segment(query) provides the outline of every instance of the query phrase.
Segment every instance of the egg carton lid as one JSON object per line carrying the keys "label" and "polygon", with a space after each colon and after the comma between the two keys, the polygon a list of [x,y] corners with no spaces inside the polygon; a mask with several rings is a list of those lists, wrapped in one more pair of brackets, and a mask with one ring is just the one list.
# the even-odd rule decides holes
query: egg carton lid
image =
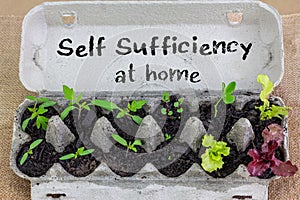
{"label": "egg carton lid", "polygon": [[[221,82],[237,81],[237,90],[258,93],[262,87],[256,82],[257,75],[262,73],[268,75],[275,86],[279,84],[284,73],[283,50],[283,43],[281,19],[277,11],[271,7],[259,1],[251,0],[236,0],[222,1],[214,0],[212,1],[100,1],[54,2],[42,4],[32,9],[26,16],[23,22],[20,64],[20,80],[28,90],[41,93],[45,92],[49,93],[62,91],[62,85],[67,85],[81,92],[120,92],[153,91],[160,92],[168,90],[175,91],[190,91],[221,90]],[[135,46],[140,52],[133,51]],[[182,71],[183,77],[179,76]]]}

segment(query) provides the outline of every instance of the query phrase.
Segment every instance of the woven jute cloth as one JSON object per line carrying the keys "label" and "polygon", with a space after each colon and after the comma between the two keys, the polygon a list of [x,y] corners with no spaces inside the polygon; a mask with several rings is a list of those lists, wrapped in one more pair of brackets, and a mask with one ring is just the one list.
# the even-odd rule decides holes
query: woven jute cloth
{"label": "woven jute cloth", "polygon": [[[10,167],[9,159],[10,155],[14,113],[19,104],[24,100],[25,95],[31,94],[24,87],[19,80],[19,57],[20,49],[21,27],[23,17],[11,16],[0,16],[0,38],[1,42],[0,49],[0,129],[0,196],[0,200],[17,200],[30,199],[30,182],[21,178],[14,174]],[[293,107],[289,117],[289,147],[290,159],[300,168],[300,76],[300,14],[283,16],[284,44],[285,56],[285,72],[284,77],[280,85],[276,88],[275,95],[282,97],[285,102],[288,106]],[[300,177],[299,172],[295,176],[287,178],[281,178],[271,182],[269,190],[269,200],[300,200]]]}

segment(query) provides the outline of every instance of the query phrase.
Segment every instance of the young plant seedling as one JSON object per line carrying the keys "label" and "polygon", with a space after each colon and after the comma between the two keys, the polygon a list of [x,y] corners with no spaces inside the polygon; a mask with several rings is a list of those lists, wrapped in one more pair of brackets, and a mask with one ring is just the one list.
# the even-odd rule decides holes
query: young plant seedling
{"label": "young plant seedling", "polygon": [[262,135],[264,139],[264,143],[261,148],[261,150],[255,148],[248,151],[248,155],[254,159],[248,164],[247,168],[251,176],[261,176],[267,169],[271,169],[273,173],[279,176],[292,176],[297,172],[298,168],[289,161],[284,162],[280,160],[275,157],[275,151],[282,145],[284,135],[283,134],[284,129],[280,125],[276,124],[271,124],[263,130]]}
{"label": "young plant seedling", "polygon": [[170,134],[166,133],[165,134],[165,141],[167,141],[171,139],[172,138]]}
{"label": "young plant seedling", "polygon": [[180,106],[183,104],[184,98],[182,97],[177,100],[179,101],[174,102],[174,107],[175,107],[177,112],[180,113],[184,112],[183,111],[183,108]]}
{"label": "young plant seedling", "polygon": [[88,155],[94,152],[94,149],[83,150],[86,148],[82,147],[79,147],[81,148],[78,148],[76,152],[74,153],[76,154],[72,153],[68,154],[59,158],[59,160],[68,160],[73,158],[76,159],[80,156],[83,156]]}
{"label": "young plant seedling", "polygon": [[223,100],[224,103],[227,104],[232,104],[235,100],[235,96],[231,94],[234,92],[234,91],[236,87],[236,82],[232,81],[234,82],[231,82],[226,86],[224,82],[222,82],[222,95],[221,97],[214,106],[214,117],[216,117],[218,112],[218,108],[217,108],[219,103]]}
{"label": "young plant seedling", "polygon": [[[169,104],[170,102],[170,96],[169,92],[165,92],[162,97],[162,101],[166,103],[166,107],[161,109],[161,113],[165,115],[171,116],[173,115],[173,111],[171,109]],[[183,108],[180,106],[183,104],[184,98],[182,97],[183,98],[179,98],[178,101],[174,102],[174,104],[173,104],[176,109],[177,113],[181,113],[183,112]]]}
{"label": "young plant seedling", "polygon": [[141,140],[134,140],[133,144],[132,142],[129,142],[129,144],[126,140],[117,134],[112,134],[112,137],[115,141],[124,146],[128,148],[127,149],[126,156],[129,149],[135,152],[136,154],[137,150],[136,146],[141,146],[142,144]]}
{"label": "young plant seedling", "polygon": [[169,92],[165,92],[162,97],[162,101],[166,103],[166,107],[161,109],[161,113],[164,115],[172,116],[173,115],[173,111],[170,110],[172,109],[170,109],[168,104],[170,101],[170,96]]}
{"label": "young plant seedling", "polygon": [[273,84],[270,80],[268,76],[263,74],[259,74],[257,77],[257,82],[261,84],[262,88],[262,90],[260,94],[260,99],[263,103],[264,104],[258,107],[254,107],[259,110],[260,110],[260,119],[263,120],[272,119],[270,118],[276,117],[281,119],[281,116],[288,116],[288,110],[292,110],[291,109],[290,107],[283,107],[274,105],[270,106],[269,97],[271,93],[273,90],[274,85]]}
{"label": "young plant seedling", "polygon": [[77,97],[76,95],[73,89],[74,88],[69,88],[68,86],[64,85],[63,84],[63,88],[64,98],[70,101],[70,103],[69,104],[61,114],[60,116],[62,120],[64,120],[72,110],[77,109],[78,111],[78,120],[80,117],[81,113],[83,109],[88,110],[90,110],[91,103],[88,103],[84,101],[82,103],[82,94],[79,94]]}
{"label": "young plant seedling", "polygon": [[123,109],[119,107],[115,104],[111,102],[104,100],[100,100],[96,99],[91,102],[93,105],[98,106],[109,111],[113,111],[114,109],[119,110],[119,112],[116,117],[119,118],[123,118],[121,117],[127,116],[131,117],[133,121],[140,125],[142,121],[142,118],[137,115],[134,115],[130,114],[130,111],[134,113],[135,111],[136,113],[138,109],[140,109],[147,103],[146,100],[142,100],[138,101],[134,100],[130,103],[128,103],[127,108]]}
{"label": "young plant seedling", "polygon": [[[40,129],[41,126],[43,130],[45,130],[47,129],[47,127],[49,119],[42,115],[48,112],[48,109],[45,108],[52,106],[56,104],[56,102],[52,101],[48,98],[37,98],[33,96],[26,96],[26,98],[35,102],[33,107],[28,107],[28,110],[32,113],[30,117],[24,120],[22,124],[22,129],[24,132],[27,127],[30,120],[36,119],[36,123],[35,124],[38,129]],[[40,104],[39,106],[37,105]]]}
{"label": "young plant seedling", "polygon": [[201,165],[205,171],[210,172],[212,172],[218,169],[221,169],[224,163],[222,159],[223,159],[223,156],[228,156],[230,152],[230,147],[225,146],[228,144],[225,142],[219,141],[217,142],[212,135],[207,135],[205,134],[203,139],[202,141],[202,145],[205,147],[211,147],[207,149],[206,149],[205,153],[201,155],[202,161]]}
{"label": "young plant seedling", "polygon": [[30,144],[30,146],[27,152],[25,153],[24,154],[21,159],[20,161],[20,165],[23,165],[27,159],[29,155],[32,155],[33,153],[33,149],[34,149],[44,140],[42,139],[38,139],[36,140]]}

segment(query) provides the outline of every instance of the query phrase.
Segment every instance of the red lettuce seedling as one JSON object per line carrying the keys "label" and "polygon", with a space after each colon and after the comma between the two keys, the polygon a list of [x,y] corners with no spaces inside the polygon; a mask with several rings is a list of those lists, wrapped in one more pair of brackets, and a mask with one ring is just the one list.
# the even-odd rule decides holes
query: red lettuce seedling
{"label": "red lettuce seedling", "polygon": [[269,142],[264,144],[261,151],[256,149],[253,149],[249,150],[248,155],[252,157],[253,161],[249,163],[248,167],[247,168],[251,176],[261,176],[266,170],[270,168],[274,174],[285,177],[294,175],[297,172],[298,168],[289,161],[285,162],[278,160],[275,156],[275,151],[278,147],[278,143],[274,140],[270,140]]}
{"label": "red lettuce seedling", "polygon": [[283,134],[284,128],[277,124],[271,124],[263,130],[262,135],[264,139],[265,142],[268,142],[272,140],[275,140],[278,144],[279,146],[283,141]]}
{"label": "red lettuce seedling", "polygon": [[271,169],[273,173],[279,176],[291,176],[295,174],[298,168],[289,161],[284,162],[279,160],[275,156],[275,152],[278,147],[282,144],[283,140],[283,134],[284,128],[277,124],[271,124],[263,130],[262,135],[264,139],[264,143],[261,150],[256,149],[252,149],[248,151],[248,155],[252,157],[253,161],[249,163],[247,168],[251,176],[261,176],[267,169]]}

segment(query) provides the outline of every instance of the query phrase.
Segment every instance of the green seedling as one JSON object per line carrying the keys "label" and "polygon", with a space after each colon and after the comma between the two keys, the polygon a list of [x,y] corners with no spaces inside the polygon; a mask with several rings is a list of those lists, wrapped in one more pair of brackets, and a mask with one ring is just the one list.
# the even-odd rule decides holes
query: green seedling
{"label": "green seedling", "polygon": [[169,103],[170,101],[170,96],[169,92],[165,92],[162,97],[162,101],[166,103]]}
{"label": "green seedling", "polygon": [[201,155],[202,161],[201,165],[205,171],[210,172],[210,173],[218,169],[221,169],[224,163],[222,159],[223,159],[223,156],[228,156],[230,152],[230,147],[225,146],[228,144],[225,142],[219,141],[217,142],[212,135],[206,135],[205,133],[203,140],[202,139],[202,144],[204,147],[208,147],[208,149],[206,149],[205,153]]}
{"label": "green seedling", "polygon": [[78,120],[80,117],[81,113],[83,109],[88,110],[90,110],[91,103],[88,103],[84,101],[82,101],[82,96],[81,92],[77,97],[76,95],[73,89],[74,88],[69,88],[68,86],[64,85],[63,84],[63,88],[64,98],[70,101],[70,102],[63,112],[62,112],[60,116],[63,121],[68,115],[71,111],[77,109],[78,111]]}
{"label": "green seedling", "polygon": [[162,101],[166,103],[166,108],[162,108],[161,111],[162,114],[165,115],[171,116],[173,115],[173,111],[171,111],[168,104],[170,101],[170,96],[169,92],[165,92],[162,96]]}
{"label": "green seedling", "polygon": [[30,146],[27,152],[25,153],[24,154],[21,159],[20,161],[20,165],[23,165],[27,159],[29,155],[32,155],[33,153],[33,149],[34,149],[44,140],[42,139],[38,139],[36,140],[30,144]]}
{"label": "green seedling", "polygon": [[274,86],[272,82],[270,80],[268,76],[263,74],[259,74],[257,77],[257,82],[261,84],[262,88],[262,90],[260,94],[260,99],[263,103],[264,104],[258,107],[254,107],[259,110],[260,110],[260,119],[263,120],[272,119],[270,118],[276,117],[281,119],[281,116],[288,116],[288,110],[292,110],[291,109],[290,107],[283,107],[274,105],[270,106],[269,97],[273,90]]}
{"label": "green seedling", "polygon": [[174,107],[175,107],[177,112],[180,113],[184,112],[183,111],[183,108],[180,106],[183,104],[184,98],[182,97],[177,100],[179,101],[174,102]]}
{"label": "green seedling", "polygon": [[134,100],[130,103],[128,103],[127,107],[129,111],[133,112],[137,112],[137,110],[142,108],[147,102],[146,100],[140,100],[138,101]]}
{"label": "green seedling", "polygon": [[132,142],[128,142],[123,138],[120,136],[116,134],[112,134],[112,137],[115,141],[124,146],[127,147],[127,152],[129,149],[135,152],[137,152],[137,150],[136,146],[141,146],[142,144],[141,140],[134,140],[133,144]]}
{"label": "green seedling", "polygon": [[[45,108],[52,106],[56,104],[56,102],[52,101],[48,98],[37,98],[33,96],[26,96],[26,98],[35,102],[33,107],[28,107],[28,110],[32,113],[30,117],[24,120],[22,124],[22,129],[24,132],[27,127],[30,120],[36,119],[36,123],[35,124],[38,129],[42,128],[44,130],[48,129],[47,128],[49,119],[42,115],[48,112],[48,109]],[[41,105],[38,105],[39,104]]]}
{"label": "green seedling", "polygon": [[[169,104],[167,103],[170,103],[170,96],[169,92],[165,92],[162,96],[162,101],[166,103],[166,107],[161,109],[161,113],[164,115],[172,116],[173,115],[173,111],[171,109]],[[179,98],[178,101],[174,102],[174,104],[173,104],[176,109],[176,110],[178,113],[182,113],[183,112],[183,108],[181,106],[184,100],[184,98]]]}
{"label": "green seedling", "polygon": [[236,87],[236,82],[232,81],[234,82],[231,82],[226,86],[224,82],[222,82],[222,95],[221,97],[214,106],[214,117],[216,117],[218,112],[218,108],[217,108],[219,103],[223,100],[224,103],[227,104],[232,104],[235,100],[235,96],[231,94],[234,92],[234,91]]}
{"label": "green seedling", "polygon": [[104,100],[100,100],[96,99],[91,102],[93,105],[98,106],[109,111],[118,110],[119,110],[119,112],[116,117],[117,118],[121,118],[125,116],[127,116],[131,117],[133,121],[140,125],[142,121],[142,118],[137,115],[134,115],[130,114],[130,110],[132,112],[136,112],[137,110],[142,108],[146,103],[146,100],[142,100],[138,101],[134,100],[130,103],[128,103],[127,108],[123,109],[119,107],[115,104],[111,102]]}
{"label": "green seedling", "polygon": [[59,160],[68,160],[73,158],[76,159],[80,156],[83,156],[88,155],[94,152],[94,149],[83,150],[86,148],[82,147],[80,148],[78,148],[76,152],[74,153],[76,154],[72,153],[68,154],[59,158]]}
{"label": "green seedling", "polygon": [[167,141],[171,139],[172,138],[170,134],[166,133],[165,134],[165,140]]}

